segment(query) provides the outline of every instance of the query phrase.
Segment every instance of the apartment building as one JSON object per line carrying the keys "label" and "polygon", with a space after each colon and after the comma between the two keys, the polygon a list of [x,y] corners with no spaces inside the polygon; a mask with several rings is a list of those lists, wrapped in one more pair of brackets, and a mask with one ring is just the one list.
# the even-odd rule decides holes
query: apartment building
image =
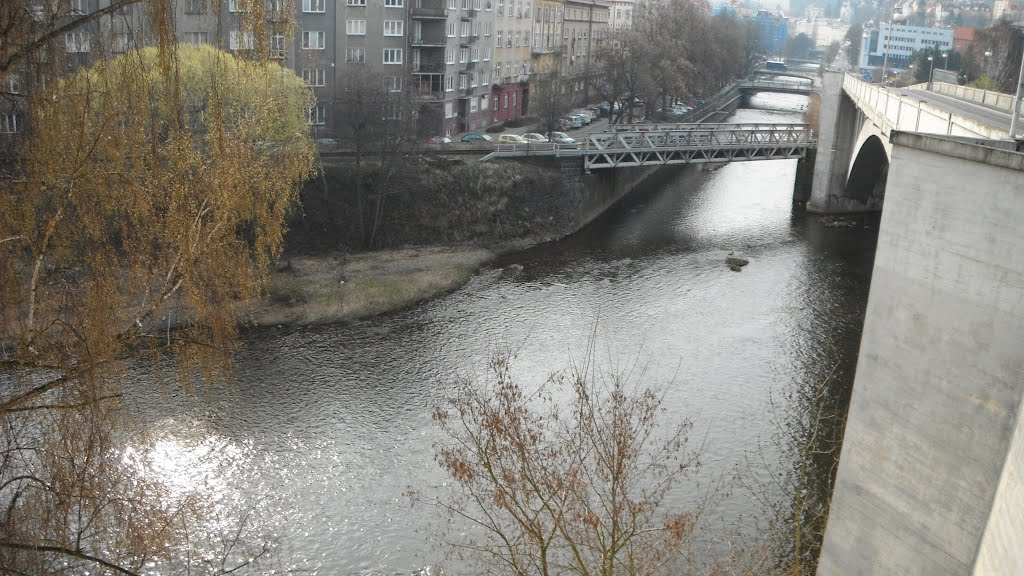
{"label": "apartment building", "polygon": [[927,48],[934,48],[938,50],[949,50],[952,46],[954,30],[950,29],[918,27],[880,22],[877,27],[865,30],[861,48],[859,66],[862,71],[873,70],[884,66],[891,71],[905,70],[909,63],[910,58],[915,52]]}
{"label": "apartment building", "polygon": [[609,27],[615,30],[626,29],[632,29],[634,4],[634,0],[611,0],[608,2],[609,8]]}
{"label": "apartment building", "polygon": [[412,31],[410,36],[411,68],[419,103],[420,126],[426,126],[429,133],[448,136],[461,132],[483,128],[490,124],[490,64],[492,51],[490,41],[493,24],[493,11],[492,0],[407,0],[413,2],[410,12]]}
{"label": "apartment building", "polygon": [[598,94],[601,72],[598,57],[600,50],[609,37],[610,10],[608,5],[592,0],[566,0],[564,5],[563,44],[561,63],[563,77],[569,80],[571,100],[576,104],[587,104]]}
{"label": "apartment building", "polygon": [[559,71],[561,63],[561,51],[563,44],[564,0],[534,0],[534,16],[531,37],[531,55],[533,62],[533,69],[539,74],[546,74]]}
{"label": "apartment building", "polygon": [[533,0],[493,0],[495,4],[494,17],[494,52],[491,96],[492,100],[491,118],[492,124],[519,117],[527,113],[528,105],[530,75],[535,72],[535,64],[531,56],[531,40],[533,32]]}

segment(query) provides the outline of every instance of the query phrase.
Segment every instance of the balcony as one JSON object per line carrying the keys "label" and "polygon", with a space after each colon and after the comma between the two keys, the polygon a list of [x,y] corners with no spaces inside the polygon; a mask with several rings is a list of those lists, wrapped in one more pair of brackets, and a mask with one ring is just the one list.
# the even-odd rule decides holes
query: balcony
{"label": "balcony", "polygon": [[434,74],[443,73],[445,70],[445,63],[439,59],[435,61],[429,61],[414,63],[412,67],[412,72],[415,74]]}
{"label": "balcony", "polygon": [[426,8],[414,7],[410,9],[410,14],[411,18],[421,20],[443,20],[447,19],[448,11],[446,8]]}
{"label": "balcony", "polygon": [[460,14],[460,18],[464,20],[468,20],[472,19],[477,18],[478,14],[478,10],[474,9],[469,9],[467,10],[463,10]]}
{"label": "balcony", "polygon": [[469,36],[464,36],[460,38],[459,43],[461,45],[469,45],[474,43],[479,40],[479,35],[471,35]]}
{"label": "balcony", "polygon": [[445,47],[447,42],[445,37],[442,35],[435,36],[437,37],[421,36],[413,37],[410,42],[412,47]]}
{"label": "balcony", "polygon": [[479,62],[469,61],[465,63],[465,70],[470,71],[477,69],[478,63]]}

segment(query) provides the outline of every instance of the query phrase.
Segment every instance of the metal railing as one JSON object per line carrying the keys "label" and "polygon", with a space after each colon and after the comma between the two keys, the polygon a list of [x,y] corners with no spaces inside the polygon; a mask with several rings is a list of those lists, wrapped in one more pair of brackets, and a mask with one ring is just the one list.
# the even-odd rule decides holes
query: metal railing
{"label": "metal railing", "polygon": [[620,132],[588,133],[581,143],[569,145],[547,144],[499,144],[495,152],[487,157],[556,156],[583,156],[585,170],[623,167],[696,163],[706,163],[801,158],[817,144],[811,129],[807,124],[689,124],[670,127],[659,126],[655,129]]}

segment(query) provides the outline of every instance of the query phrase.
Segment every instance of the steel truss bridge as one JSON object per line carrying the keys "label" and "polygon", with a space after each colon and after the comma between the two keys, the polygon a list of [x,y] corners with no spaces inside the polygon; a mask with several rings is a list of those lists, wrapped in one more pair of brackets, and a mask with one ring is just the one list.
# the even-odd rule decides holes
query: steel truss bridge
{"label": "steel truss bridge", "polygon": [[813,132],[807,124],[675,124],[671,125],[632,125],[630,131],[588,134],[582,144],[572,145],[546,144],[500,144],[496,151],[483,158],[566,157],[582,157],[585,170],[677,164],[690,164],[802,158],[817,145]]}

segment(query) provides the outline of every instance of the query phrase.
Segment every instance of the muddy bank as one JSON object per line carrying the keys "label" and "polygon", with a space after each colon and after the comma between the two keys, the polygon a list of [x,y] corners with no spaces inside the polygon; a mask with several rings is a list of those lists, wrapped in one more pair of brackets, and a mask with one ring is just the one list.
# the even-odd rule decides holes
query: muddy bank
{"label": "muddy bank", "polygon": [[376,251],[352,254],[330,253],[314,255],[289,255],[284,257],[270,279],[269,294],[246,313],[246,324],[257,326],[270,326],[284,324],[312,324],[347,321],[399,310],[457,289],[467,282],[476,270],[494,257],[495,253],[487,249],[464,246],[436,246]]}

